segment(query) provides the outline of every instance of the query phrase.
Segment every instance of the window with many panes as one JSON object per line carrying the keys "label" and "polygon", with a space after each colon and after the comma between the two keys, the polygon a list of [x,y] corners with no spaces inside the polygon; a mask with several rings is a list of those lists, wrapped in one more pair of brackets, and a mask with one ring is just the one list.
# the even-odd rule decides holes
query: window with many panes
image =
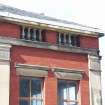
{"label": "window with many panes", "polygon": [[45,30],[39,29],[35,28],[37,29],[28,27],[22,27],[21,30],[21,38],[27,40],[36,41],[40,41],[45,42],[45,36],[46,38],[45,34]]}
{"label": "window with many panes", "polygon": [[36,78],[24,77],[20,77],[20,88],[18,89],[20,89],[19,104],[20,105],[43,105],[43,99],[42,95],[43,85],[43,80],[40,78]]}
{"label": "window with many panes", "polygon": [[80,36],[79,35],[75,35],[68,33],[58,33],[57,36],[57,44],[63,45],[67,45],[72,46],[80,47]]}
{"label": "window with many panes", "polygon": [[58,83],[58,105],[78,105],[77,96],[78,89],[77,86],[77,82],[73,81],[65,80],[59,80]]}

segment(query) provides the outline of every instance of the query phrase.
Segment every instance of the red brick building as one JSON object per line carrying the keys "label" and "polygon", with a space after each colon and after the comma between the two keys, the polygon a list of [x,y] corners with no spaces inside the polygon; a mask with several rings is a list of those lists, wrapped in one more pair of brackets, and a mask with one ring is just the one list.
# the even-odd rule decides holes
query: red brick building
{"label": "red brick building", "polygon": [[99,44],[99,37],[104,35],[98,29],[71,22],[50,17],[39,14],[29,12],[10,7],[4,5],[0,5],[0,105],[102,105],[101,100],[101,72],[100,67]]}

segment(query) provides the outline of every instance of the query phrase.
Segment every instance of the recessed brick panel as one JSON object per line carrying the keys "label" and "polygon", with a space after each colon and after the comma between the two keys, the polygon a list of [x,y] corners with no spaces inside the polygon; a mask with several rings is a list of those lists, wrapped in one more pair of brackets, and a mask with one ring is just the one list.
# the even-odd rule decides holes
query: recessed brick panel
{"label": "recessed brick panel", "polygon": [[9,37],[16,38],[20,38],[20,26],[19,26],[15,24],[3,22],[0,22],[0,36]]}
{"label": "recessed brick panel", "polygon": [[80,46],[81,48],[85,48],[98,49],[99,47],[99,45],[98,38],[94,37],[82,36],[80,38]]}
{"label": "recessed brick panel", "polygon": [[50,31],[48,31],[47,29],[46,34],[46,40],[47,42],[52,44],[56,44],[57,36],[56,38],[57,32],[53,31],[48,30]]}

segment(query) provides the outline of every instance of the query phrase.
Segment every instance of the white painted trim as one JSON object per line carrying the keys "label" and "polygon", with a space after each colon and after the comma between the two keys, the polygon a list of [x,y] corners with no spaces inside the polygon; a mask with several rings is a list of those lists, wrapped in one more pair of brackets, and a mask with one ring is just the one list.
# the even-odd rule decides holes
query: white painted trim
{"label": "white painted trim", "polygon": [[25,28],[26,27],[22,26],[22,39],[26,38],[25,37],[25,31],[24,33]]}
{"label": "white painted trim", "polygon": [[0,104],[3,105],[9,105],[9,101],[10,91],[10,61],[9,63],[10,59],[10,51],[11,45],[9,44],[0,43]]}
{"label": "white painted trim", "polygon": [[[93,66],[94,64],[94,62],[100,63],[100,61],[99,56],[88,55],[88,60],[89,74],[89,83],[90,97],[90,105],[102,105],[101,98],[102,98],[101,93],[102,88],[101,87],[101,71],[99,66],[97,70],[97,65],[94,66],[93,67],[94,70],[90,70],[93,63]],[[94,99],[95,98],[97,99]]]}
{"label": "white painted trim", "polygon": [[41,66],[32,65],[24,64],[17,64],[16,67],[16,71],[17,75],[27,76],[40,77],[47,77],[48,75],[48,68]]}

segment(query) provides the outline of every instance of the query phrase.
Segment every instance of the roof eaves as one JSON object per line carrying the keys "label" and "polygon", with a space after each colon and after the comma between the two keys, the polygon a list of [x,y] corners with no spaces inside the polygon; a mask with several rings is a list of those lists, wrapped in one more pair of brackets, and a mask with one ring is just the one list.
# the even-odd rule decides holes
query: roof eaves
{"label": "roof eaves", "polygon": [[73,29],[78,31],[82,31],[84,33],[95,34],[99,36],[97,37],[100,37],[104,35],[100,29],[87,26],[79,24],[74,22],[70,22],[65,20],[58,19],[51,17],[43,15],[36,13],[28,12],[24,10],[22,10],[12,7],[0,4],[0,14],[1,18],[2,16],[10,18],[15,18],[23,20],[32,21],[35,23],[36,22],[49,25],[50,26],[60,27],[58,28],[63,27],[63,29]]}

